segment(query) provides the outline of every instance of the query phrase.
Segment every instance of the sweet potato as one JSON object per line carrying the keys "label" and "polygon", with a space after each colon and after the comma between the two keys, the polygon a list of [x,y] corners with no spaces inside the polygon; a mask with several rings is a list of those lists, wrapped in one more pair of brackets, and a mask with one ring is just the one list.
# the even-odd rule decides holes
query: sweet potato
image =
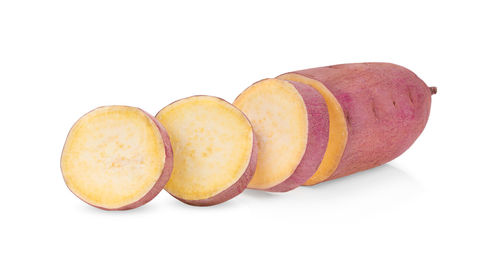
{"label": "sweet potato", "polygon": [[394,64],[384,63],[359,63],[338,65],[302,70],[282,75],[276,78],[296,81],[308,84],[319,91],[325,96],[329,96],[328,89],[342,109],[337,113],[330,114],[330,122],[345,119],[345,125],[337,129],[330,126],[330,131],[344,133],[347,129],[347,135],[339,134],[337,140],[340,144],[345,143],[344,151],[332,150],[326,152],[340,156],[335,170],[328,175],[315,176],[304,185],[313,185],[322,181],[341,177],[381,165],[399,156],[411,146],[424,129],[430,113],[431,97],[436,91],[435,87],[430,88],[412,72],[405,68]]}
{"label": "sweet potato", "polygon": [[321,94],[308,85],[296,82],[274,79],[267,79],[258,82],[249,87],[235,100],[234,105],[242,110],[248,117],[252,123],[257,137],[259,152],[255,174],[248,187],[250,188],[276,192],[285,192],[300,186],[313,175],[321,162],[327,146],[329,122],[327,105]]}
{"label": "sweet potato", "polygon": [[90,205],[107,210],[122,210],[136,208],[148,202],[158,194],[168,181],[173,166],[172,152],[169,137],[163,127],[155,118],[138,108],[123,106],[107,106],[98,108],[88,113],[78,120],[69,132],[61,157],[61,168],[65,182],[70,190],[78,197]]}
{"label": "sweet potato", "polygon": [[254,173],[257,156],[257,147],[251,124],[242,112],[231,104],[219,98],[208,96],[195,96],[174,102],[162,109],[156,117],[163,124],[170,134],[174,155],[174,166],[171,177],[165,188],[171,195],[188,204],[200,206],[205,206],[218,204],[230,199],[241,193],[246,187]]}

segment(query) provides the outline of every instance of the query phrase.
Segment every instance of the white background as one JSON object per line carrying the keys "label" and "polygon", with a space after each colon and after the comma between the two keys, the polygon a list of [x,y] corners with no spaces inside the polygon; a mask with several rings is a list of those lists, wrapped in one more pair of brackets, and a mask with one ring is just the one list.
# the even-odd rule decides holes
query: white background
{"label": "white background", "polygon": [[[499,143],[500,8],[492,1],[302,1],[177,1],[44,1],[2,0],[0,4],[0,109],[1,116],[0,154],[0,186],[2,213],[0,217],[0,260],[191,260],[195,259],[238,260],[484,260],[500,260],[500,198]],[[202,208],[185,205],[164,192],[147,205],[131,211],[108,212],[93,208],[80,201],[67,190],[59,170],[59,159],[66,135],[72,125],[81,115],[98,106],[120,104],[140,107],[153,114],[176,99],[197,94],[215,95],[231,101],[246,87],[258,80],[294,70],[333,64],[369,61],[393,62],[411,69],[431,86],[438,86],[438,94],[433,97],[431,116],[425,131],[406,153],[384,166],[312,187],[302,187],[283,195],[248,190],[229,202],[217,206]]]}

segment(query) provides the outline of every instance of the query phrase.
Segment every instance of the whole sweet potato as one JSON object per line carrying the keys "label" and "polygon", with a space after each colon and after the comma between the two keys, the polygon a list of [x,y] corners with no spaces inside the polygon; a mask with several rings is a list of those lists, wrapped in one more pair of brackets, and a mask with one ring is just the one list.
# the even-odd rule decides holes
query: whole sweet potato
{"label": "whole sweet potato", "polygon": [[[328,176],[305,184],[310,185],[344,176],[381,165],[399,156],[411,146],[423,130],[428,120],[431,103],[431,95],[436,92],[436,87],[429,87],[419,78],[415,74],[404,67],[388,63],[359,63],[357,64],[346,64],[315,68],[297,71],[279,76],[278,78],[306,83],[318,89],[325,88],[331,92],[341,106],[340,115],[329,114],[331,118],[344,117],[347,131],[345,148],[341,154],[337,167]],[[339,137],[335,142],[342,143],[342,137]],[[330,127],[330,132],[340,131]]]}

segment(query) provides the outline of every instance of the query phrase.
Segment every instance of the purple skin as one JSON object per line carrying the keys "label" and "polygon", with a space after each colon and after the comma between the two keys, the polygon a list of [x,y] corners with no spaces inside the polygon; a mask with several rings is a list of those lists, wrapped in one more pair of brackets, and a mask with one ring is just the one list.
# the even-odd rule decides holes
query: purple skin
{"label": "purple skin", "polygon": [[329,119],[327,106],[324,99],[320,93],[308,85],[292,81],[288,81],[295,87],[302,97],[306,106],[308,121],[308,134],[306,150],[300,162],[292,175],[280,184],[264,190],[272,192],[287,192],[303,184],[315,173],[323,158],[327,146],[329,135]]}
{"label": "purple skin", "polygon": [[228,200],[233,198],[243,192],[252,178],[255,172],[257,160],[257,155],[258,153],[256,137],[253,132],[253,142],[251,155],[248,166],[245,171],[239,179],[232,185],[228,188],[221,192],[216,195],[206,199],[194,200],[188,200],[177,197],[172,195],[179,200],[187,204],[197,206],[210,206],[222,203]]}
{"label": "purple skin", "polygon": [[405,68],[394,64],[386,63],[360,63],[356,64],[345,64],[309,69],[293,72],[322,82],[335,96],[343,109],[347,124],[348,132],[347,144],[338,167],[328,180],[345,176],[384,164],[399,156],[411,146],[422,132],[427,122],[429,116],[431,103],[431,95],[435,93],[437,88],[428,86],[412,72]]}
{"label": "purple skin", "polygon": [[169,137],[165,129],[161,123],[155,118],[151,115],[141,109],[139,109],[151,119],[155,124],[158,128],[161,136],[164,143],[165,151],[165,161],[163,170],[161,174],[155,184],[150,191],[146,193],[143,197],[136,201],[127,205],[117,208],[106,208],[92,204],[79,197],[72,190],[72,193],[83,201],[90,205],[100,209],[111,211],[122,210],[127,210],[136,208],[141,206],[149,202],[161,192],[165,186],[169,179],[173,168],[173,154]]}

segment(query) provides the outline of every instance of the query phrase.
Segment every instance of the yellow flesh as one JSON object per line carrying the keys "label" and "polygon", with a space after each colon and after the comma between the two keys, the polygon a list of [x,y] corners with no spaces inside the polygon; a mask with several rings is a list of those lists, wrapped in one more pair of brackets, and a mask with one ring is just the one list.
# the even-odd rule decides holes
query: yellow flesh
{"label": "yellow flesh", "polygon": [[307,111],[302,97],[291,83],[282,80],[272,79],[268,79],[259,82],[246,89],[234,102],[235,106],[239,108],[245,113],[252,123],[257,137],[259,155],[257,162],[256,171],[248,187],[258,189],[267,189],[279,184],[291,176],[300,162],[305,152],[308,134],[308,124]]}
{"label": "yellow flesh", "polygon": [[230,104],[218,98],[207,96],[196,96],[178,101],[164,108],[158,113],[157,118],[165,127],[170,135],[174,156],[174,167],[170,179],[165,188],[170,193],[177,197],[188,200],[197,200],[209,198],[218,194],[231,186],[243,175],[249,163],[252,151],[253,143],[252,127],[241,111]]}
{"label": "yellow flesh", "polygon": [[315,173],[304,185],[313,185],[322,182],[332,175],[339,163],[343,154],[347,140],[347,127],[343,111],[335,96],[320,82],[294,73],[290,73],[277,77],[280,79],[289,80],[307,84],[316,89],[324,98],[326,102],[329,114],[329,139],[324,157],[319,167]]}
{"label": "yellow flesh", "polygon": [[143,112],[136,108],[121,106],[108,106],[99,108],[87,114],[77,121],[70,132],[63,150],[61,161],[61,166],[64,178],[68,186],[78,197],[91,204],[106,208],[118,208],[137,201],[150,191],[162,173],[165,162],[165,148],[160,132],[154,122]]}

